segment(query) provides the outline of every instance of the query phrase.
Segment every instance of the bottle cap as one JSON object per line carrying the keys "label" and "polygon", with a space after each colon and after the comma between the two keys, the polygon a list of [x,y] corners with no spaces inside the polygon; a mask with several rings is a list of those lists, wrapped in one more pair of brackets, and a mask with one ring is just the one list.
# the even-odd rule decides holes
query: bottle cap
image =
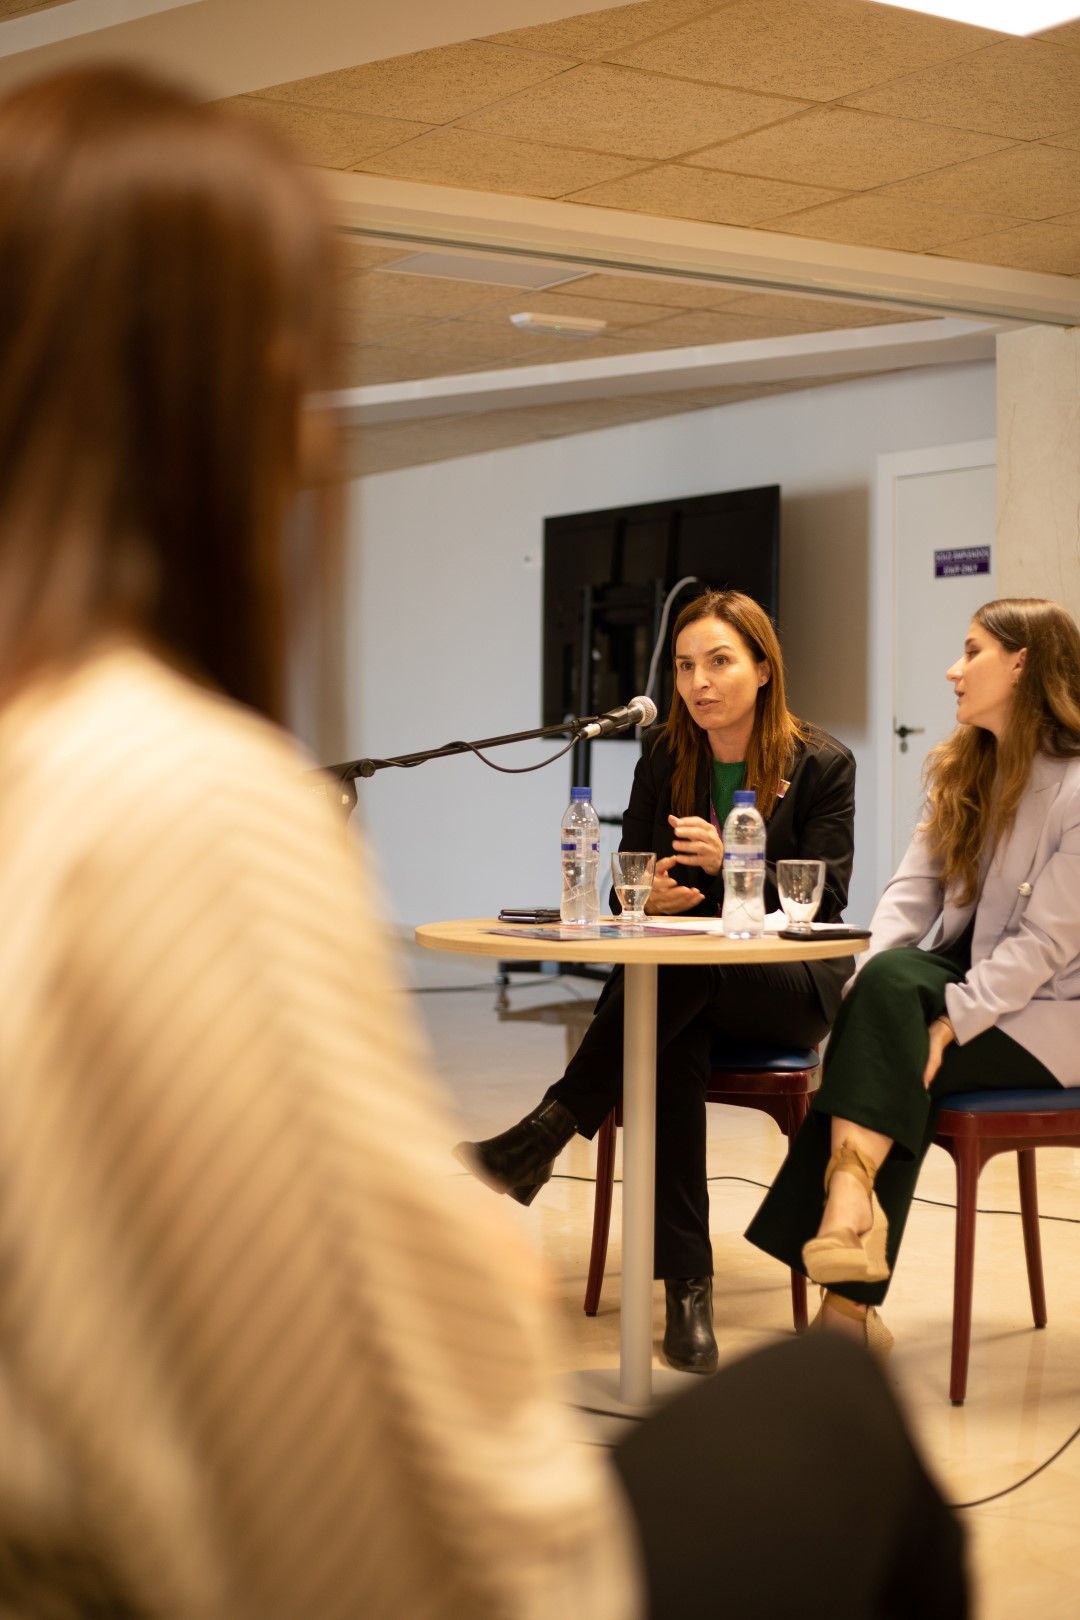
{"label": "bottle cap", "polygon": [[591,802],[591,787],[587,786],[573,786],[571,794],[571,801],[587,801]]}
{"label": "bottle cap", "polygon": [[755,790],[739,789],[734,792],[733,799],[734,806],[756,805],[756,794]]}

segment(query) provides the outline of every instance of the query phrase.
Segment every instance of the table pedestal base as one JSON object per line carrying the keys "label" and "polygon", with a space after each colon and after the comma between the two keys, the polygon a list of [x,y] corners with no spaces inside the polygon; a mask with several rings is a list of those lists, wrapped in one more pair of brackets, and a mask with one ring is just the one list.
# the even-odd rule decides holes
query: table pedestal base
{"label": "table pedestal base", "polygon": [[[653,1368],[651,1375],[651,1399],[643,1404],[624,1400],[620,1391],[620,1369],[614,1367],[579,1370],[569,1375],[563,1384],[563,1394],[565,1401],[592,1416],[607,1416],[621,1420],[639,1419],[660,1404],[701,1384],[700,1376],[667,1368]],[[628,1428],[623,1420],[616,1426],[616,1437]]]}

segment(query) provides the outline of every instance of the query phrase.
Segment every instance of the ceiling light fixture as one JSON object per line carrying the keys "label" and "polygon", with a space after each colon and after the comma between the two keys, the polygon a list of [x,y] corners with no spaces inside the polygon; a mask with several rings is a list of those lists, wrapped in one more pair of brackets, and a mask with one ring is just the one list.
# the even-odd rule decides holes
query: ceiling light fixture
{"label": "ceiling light fixture", "polygon": [[602,319],[523,312],[510,314],[510,321],[517,329],[537,332],[548,335],[572,338],[589,338],[597,336],[605,330],[608,323]]}
{"label": "ceiling light fixture", "polygon": [[1080,17],[1080,0],[881,0],[893,6],[1016,35],[1030,35]]}

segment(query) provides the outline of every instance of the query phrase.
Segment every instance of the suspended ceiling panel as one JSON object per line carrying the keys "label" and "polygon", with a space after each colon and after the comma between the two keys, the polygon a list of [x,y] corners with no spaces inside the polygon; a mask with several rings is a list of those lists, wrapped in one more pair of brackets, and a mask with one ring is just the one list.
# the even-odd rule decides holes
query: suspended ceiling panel
{"label": "suspended ceiling panel", "polygon": [[251,113],[281,127],[323,166],[434,184],[585,203],[644,214],[748,227],[823,240],[1080,277],[1080,23],[1026,40],[861,0],[645,0],[629,5],[268,86],[240,100]]}
{"label": "suspended ceiling panel", "polygon": [[4,21],[31,13],[52,8],[66,2],[64,0],[0,0],[0,21]]}

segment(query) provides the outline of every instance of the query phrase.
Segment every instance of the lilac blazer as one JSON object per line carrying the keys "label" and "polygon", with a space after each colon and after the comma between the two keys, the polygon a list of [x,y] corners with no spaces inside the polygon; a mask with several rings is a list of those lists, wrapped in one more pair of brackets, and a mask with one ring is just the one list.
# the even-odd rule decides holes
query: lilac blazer
{"label": "lilac blazer", "polygon": [[947,1012],[961,1045],[995,1025],[1023,1046],[1064,1084],[1080,1086],[1080,759],[1064,760],[1037,755],[1009,837],[993,853],[977,904],[956,905],[942,889],[939,862],[932,857],[921,834],[917,832],[873,914],[871,946],[858,965],[884,949],[920,944],[938,922],[929,948],[938,948],[956,940],[975,913],[971,968],[964,980],[946,989]]}

